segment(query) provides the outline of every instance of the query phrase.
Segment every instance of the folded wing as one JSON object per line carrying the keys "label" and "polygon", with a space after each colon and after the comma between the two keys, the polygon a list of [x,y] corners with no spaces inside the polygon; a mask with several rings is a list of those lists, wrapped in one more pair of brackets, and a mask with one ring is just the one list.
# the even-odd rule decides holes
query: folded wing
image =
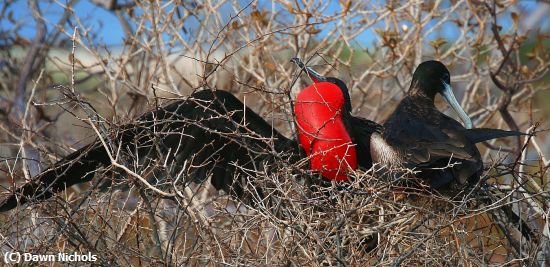
{"label": "folded wing", "polygon": [[[289,160],[293,158],[293,150],[298,148],[296,142],[287,139],[256,113],[248,108],[232,94],[224,91],[203,90],[195,93],[185,100],[177,101],[144,114],[134,123],[122,126],[116,132],[109,134],[115,138],[103,138],[116,158],[127,163],[139,162],[132,167],[144,170],[153,166],[160,166],[172,170],[174,175],[185,167],[185,173],[189,180],[202,182],[210,176],[212,184],[216,189],[228,192],[240,198],[244,197],[243,182],[247,183],[254,172],[262,169],[265,163],[279,157]],[[67,156],[35,177],[32,181],[15,190],[10,196],[0,202],[0,212],[9,210],[28,201],[46,199],[70,186],[91,180],[100,168],[111,166],[111,161],[103,144],[99,139]],[[159,179],[156,171],[152,171],[153,175],[147,179]]]}

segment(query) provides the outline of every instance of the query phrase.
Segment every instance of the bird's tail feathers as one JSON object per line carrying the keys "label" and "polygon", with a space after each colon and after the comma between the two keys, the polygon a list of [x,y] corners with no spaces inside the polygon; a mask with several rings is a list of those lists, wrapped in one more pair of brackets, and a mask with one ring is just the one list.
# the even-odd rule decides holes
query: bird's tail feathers
{"label": "bird's tail feathers", "polygon": [[517,131],[512,131],[496,129],[488,128],[477,128],[473,129],[469,129],[466,131],[466,135],[469,140],[474,143],[477,143],[486,141],[497,138],[517,136],[528,135],[528,134]]}
{"label": "bird's tail feathers", "polygon": [[8,211],[14,208],[18,205],[34,200],[42,199],[46,199],[50,197],[55,193],[63,190],[75,184],[85,182],[92,179],[97,168],[102,164],[107,164],[109,159],[104,148],[100,142],[96,141],[78,150],[67,156],[37,176],[31,181],[15,190],[8,198],[0,199],[0,212]]}

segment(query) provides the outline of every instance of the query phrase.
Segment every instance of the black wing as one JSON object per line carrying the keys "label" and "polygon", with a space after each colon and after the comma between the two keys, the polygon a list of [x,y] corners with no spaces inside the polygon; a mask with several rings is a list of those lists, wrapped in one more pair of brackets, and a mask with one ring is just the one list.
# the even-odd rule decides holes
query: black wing
{"label": "black wing", "polygon": [[[384,139],[392,146],[399,150],[404,152],[405,162],[409,162],[416,165],[429,165],[429,163],[442,157],[447,158],[453,155],[460,159],[471,159],[475,153],[473,150],[477,150],[474,145],[465,134],[466,129],[453,119],[442,114],[433,107],[417,107],[416,103],[412,103],[405,98],[400,104],[396,110],[387,120],[384,124]],[[420,109],[424,108],[429,110]]]}
{"label": "black wing", "polygon": [[442,114],[439,120],[435,120],[438,124],[432,124],[422,120],[411,118],[410,114],[402,114],[398,120],[391,123],[391,125],[402,125],[399,130],[390,130],[386,132],[388,139],[398,144],[407,152],[405,156],[407,162],[413,163],[417,167],[441,167],[432,165],[436,162],[440,162],[440,159],[447,159],[451,158],[460,160],[471,161],[482,161],[479,157],[479,152],[475,145],[477,143],[497,138],[525,135],[520,132],[486,128],[466,129],[455,120]]}
{"label": "black wing", "polygon": [[[384,139],[391,146],[399,151],[404,167],[422,169],[421,177],[431,181],[433,187],[437,187],[447,183],[454,179],[463,184],[467,182],[476,182],[482,170],[483,165],[479,151],[475,145],[476,143],[496,138],[523,135],[520,132],[481,128],[482,129],[465,129],[460,123],[438,111],[433,105],[421,105],[406,97],[400,104],[396,110],[388,119],[384,125]],[[452,168],[442,169],[453,163],[459,163]]]}
{"label": "black wing", "polygon": [[[390,116],[384,125],[384,131],[383,138],[391,148],[397,151],[403,166],[409,168],[423,171],[417,176],[429,181],[434,189],[449,184],[454,180],[463,185],[468,181],[475,182],[479,177],[482,167],[481,157],[474,143],[470,141],[465,132],[465,128],[453,119],[441,113],[432,105],[420,105],[411,99],[405,98],[399,105],[395,112]],[[450,168],[445,168],[451,163],[459,163]]]}
{"label": "black wing", "polygon": [[[127,158],[129,163],[139,159],[139,167],[146,168],[152,165],[170,166],[170,170],[177,171],[185,166],[192,181],[203,181],[210,176],[215,189],[226,191],[241,198],[244,194],[242,181],[236,181],[235,177],[240,177],[247,182],[251,172],[261,170],[266,160],[272,160],[276,157],[292,160],[298,147],[295,141],[287,139],[256,113],[248,108],[232,94],[224,91],[205,90],[194,93],[187,100],[177,101],[141,116],[135,123],[123,126],[114,136],[108,144],[113,152],[121,154],[120,160]],[[0,212],[9,210],[27,201],[45,199],[70,186],[91,180],[98,169],[103,166],[110,166],[111,160],[99,139],[92,143],[67,156],[34,178],[33,181],[24,185],[0,203]]]}

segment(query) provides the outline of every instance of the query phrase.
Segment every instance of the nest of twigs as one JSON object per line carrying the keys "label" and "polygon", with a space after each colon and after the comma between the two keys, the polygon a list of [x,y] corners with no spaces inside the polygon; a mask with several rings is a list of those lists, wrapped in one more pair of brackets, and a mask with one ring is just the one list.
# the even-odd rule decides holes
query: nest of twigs
{"label": "nest of twigs", "polygon": [[[297,265],[419,265],[444,266],[516,263],[532,264],[540,250],[536,245],[540,240],[527,240],[517,228],[495,215],[500,205],[510,204],[505,201],[491,205],[485,204],[486,190],[479,186],[467,188],[454,199],[441,195],[408,175],[389,181],[374,174],[373,170],[356,172],[352,183],[316,185],[317,176],[305,174],[291,175],[293,166],[279,166],[279,170],[268,174],[257,173],[255,177],[248,177],[254,183],[244,187],[249,194],[248,201],[243,202],[209,188],[209,181],[184,185],[183,180],[175,187],[181,194],[174,198],[163,198],[131,181],[112,180],[108,189],[101,186],[110,177],[96,178],[83,193],[71,189],[53,199],[40,204],[18,208],[16,213],[2,214],[2,233],[7,246],[24,246],[24,251],[40,254],[47,254],[57,251],[74,251],[91,252],[99,257],[98,263],[104,265],[146,264],[251,265],[257,266],[286,264]],[[174,180],[167,179],[159,188],[173,186]],[[262,188],[262,193],[258,195],[257,187]]]}

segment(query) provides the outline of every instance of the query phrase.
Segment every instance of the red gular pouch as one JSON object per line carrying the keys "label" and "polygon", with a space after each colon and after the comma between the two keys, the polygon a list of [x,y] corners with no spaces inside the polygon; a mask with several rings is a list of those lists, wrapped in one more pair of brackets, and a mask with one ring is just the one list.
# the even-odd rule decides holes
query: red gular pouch
{"label": "red gular pouch", "polygon": [[340,88],[335,84],[328,82],[319,82],[311,85],[300,92],[297,96],[295,103],[295,111],[300,143],[310,160],[310,166],[313,171],[319,172],[326,178],[330,180],[341,181],[348,180],[348,173],[350,169],[357,169],[356,149],[346,128],[343,121],[343,116],[345,101],[344,95]]}

